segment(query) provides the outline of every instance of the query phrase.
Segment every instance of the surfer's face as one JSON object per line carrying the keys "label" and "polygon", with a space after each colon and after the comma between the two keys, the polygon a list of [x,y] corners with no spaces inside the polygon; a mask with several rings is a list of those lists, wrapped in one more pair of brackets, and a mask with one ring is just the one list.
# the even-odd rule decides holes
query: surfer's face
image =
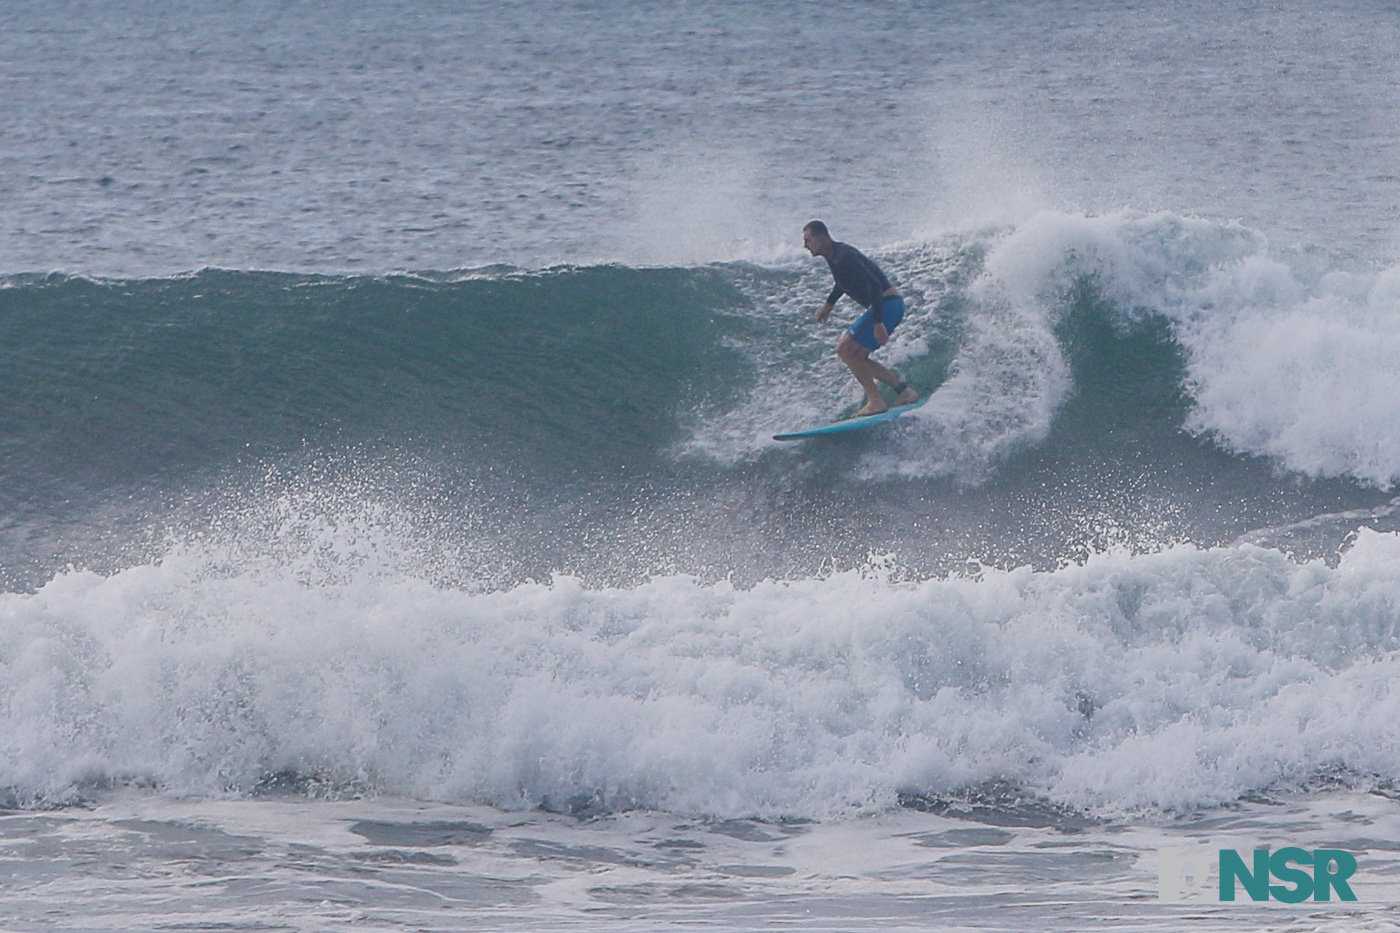
{"label": "surfer's face", "polygon": [[815,234],[811,230],[803,229],[803,246],[814,256],[822,255],[825,242],[827,242],[825,238]]}

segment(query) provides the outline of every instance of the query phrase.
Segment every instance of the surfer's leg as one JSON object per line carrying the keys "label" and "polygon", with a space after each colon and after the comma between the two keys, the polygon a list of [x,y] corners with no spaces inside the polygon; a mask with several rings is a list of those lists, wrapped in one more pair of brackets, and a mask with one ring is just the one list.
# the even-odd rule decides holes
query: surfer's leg
{"label": "surfer's leg", "polygon": [[[889,408],[879,391],[875,380],[880,378],[875,370],[881,370],[887,375],[893,377],[890,371],[869,359],[870,349],[860,344],[848,334],[843,334],[837,345],[837,354],[847,366],[860,384],[867,397],[867,404],[855,414],[856,417],[877,414]],[[897,385],[899,380],[895,377],[891,385]]]}
{"label": "surfer's leg", "polygon": [[896,373],[866,355],[865,362],[868,370],[873,378],[890,386],[896,393],[895,405],[900,406],[914,403],[920,398],[919,393],[914,388],[903,382]]}
{"label": "surfer's leg", "polygon": [[[874,383],[876,379],[896,390],[896,405],[911,404],[919,399],[918,393],[903,382],[896,373],[870,358],[870,354],[880,346],[874,334],[873,314],[868,310],[846,330],[837,346],[837,353],[852,371],[865,390],[869,402],[857,415],[876,414],[888,408]],[[885,300],[884,311],[887,317],[888,330],[892,332],[904,316],[904,303],[901,297],[891,297]]]}
{"label": "surfer's leg", "polygon": [[888,385],[897,392],[896,405],[910,404],[918,400],[919,396],[916,390],[904,383],[896,373],[874,360],[867,355],[865,361],[872,375],[875,379]]}

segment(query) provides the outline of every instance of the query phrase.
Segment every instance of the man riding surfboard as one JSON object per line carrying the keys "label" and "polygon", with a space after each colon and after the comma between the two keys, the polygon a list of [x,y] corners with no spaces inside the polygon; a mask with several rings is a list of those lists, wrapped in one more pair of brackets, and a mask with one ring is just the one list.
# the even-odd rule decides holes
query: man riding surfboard
{"label": "man riding surfboard", "polygon": [[890,409],[877,387],[877,381],[891,386],[896,394],[896,406],[911,404],[919,399],[919,393],[905,383],[892,371],[869,357],[871,353],[888,342],[890,334],[903,318],[905,307],[902,297],[875,263],[852,246],[833,240],[823,221],[812,221],[803,228],[803,245],[813,255],[826,259],[835,283],[826,300],[815,312],[815,321],[825,323],[839,298],[845,293],[867,308],[866,312],[842,334],[836,347],[837,354],[852,372],[866,394],[867,402],[853,417],[860,417],[878,414]]}

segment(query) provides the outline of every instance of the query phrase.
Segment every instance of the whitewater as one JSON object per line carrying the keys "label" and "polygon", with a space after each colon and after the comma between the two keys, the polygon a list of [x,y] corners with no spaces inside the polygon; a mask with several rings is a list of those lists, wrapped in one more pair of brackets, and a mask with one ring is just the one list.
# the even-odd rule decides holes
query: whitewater
{"label": "whitewater", "polygon": [[[1390,4],[811,4],[369,3],[232,6],[15,2],[0,13],[0,166],[0,904],[5,929],[840,930],[1394,930],[1400,797],[1400,285],[1396,12]],[[802,223],[819,217],[892,274],[911,309],[882,358],[931,400],[890,428],[794,445],[772,434],[853,410],[861,395],[812,317],[831,276],[799,247]],[[1353,852],[1357,902],[1159,902],[1160,850],[1291,847]]]}

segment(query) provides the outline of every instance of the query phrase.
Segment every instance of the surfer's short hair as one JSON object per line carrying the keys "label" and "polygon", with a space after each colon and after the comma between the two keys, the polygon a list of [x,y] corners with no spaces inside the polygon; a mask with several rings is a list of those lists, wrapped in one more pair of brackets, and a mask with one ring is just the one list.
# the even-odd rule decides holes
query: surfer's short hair
{"label": "surfer's short hair", "polygon": [[825,223],[819,220],[815,220],[806,224],[803,229],[810,232],[814,235],[828,239],[832,239]]}

